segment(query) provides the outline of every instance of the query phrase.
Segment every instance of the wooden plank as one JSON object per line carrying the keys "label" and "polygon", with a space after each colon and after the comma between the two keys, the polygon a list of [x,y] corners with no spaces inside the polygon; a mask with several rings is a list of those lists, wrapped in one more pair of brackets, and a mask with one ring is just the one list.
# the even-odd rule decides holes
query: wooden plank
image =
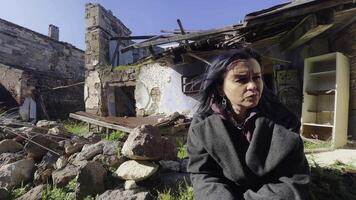
{"label": "wooden plank", "polygon": [[88,117],[80,115],[74,113],[70,113],[69,117],[88,123],[103,127],[111,129],[118,130],[125,132],[130,133],[133,129],[118,125],[112,124],[98,120]]}
{"label": "wooden plank", "polygon": [[291,18],[306,15],[310,13],[315,13],[316,11],[331,8],[348,3],[353,3],[354,0],[325,0],[323,1],[316,1],[304,4],[294,7],[287,7],[279,9],[270,12],[259,14],[261,15],[253,16],[248,16],[244,19],[248,22],[247,27],[257,26],[271,22],[287,21],[286,20],[287,18]]}
{"label": "wooden plank", "polygon": [[193,33],[182,35],[178,35],[166,38],[163,38],[152,41],[144,41],[140,43],[136,43],[128,46],[127,47],[122,49],[121,52],[123,53],[136,48],[142,48],[146,47],[159,45],[174,42],[178,42],[184,40],[191,40],[211,35],[218,34],[231,31],[237,30],[245,27],[245,25],[243,24],[239,24],[237,25],[227,26],[223,28],[217,29],[213,29],[205,31]]}
{"label": "wooden plank", "polygon": [[282,49],[291,49],[299,46],[305,43],[320,34],[327,30],[333,26],[333,24],[320,25],[318,24],[318,20],[315,14],[311,14],[306,17],[302,20],[291,30],[282,37],[280,42]]}

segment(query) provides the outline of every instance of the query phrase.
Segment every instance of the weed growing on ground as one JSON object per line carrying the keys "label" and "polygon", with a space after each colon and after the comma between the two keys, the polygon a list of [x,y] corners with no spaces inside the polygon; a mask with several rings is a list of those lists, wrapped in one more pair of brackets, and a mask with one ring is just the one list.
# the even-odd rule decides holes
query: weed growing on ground
{"label": "weed growing on ground", "polygon": [[193,188],[185,183],[186,184],[181,184],[178,186],[178,190],[175,192],[170,191],[172,190],[167,190],[163,192],[158,192],[158,200],[193,200]]}
{"label": "weed growing on ground", "polygon": [[331,143],[329,142],[323,141],[319,141],[316,143],[311,142],[307,141],[302,142],[304,143],[304,148],[307,149],[312,149],[327,148],[331,148]]}
{"label": "weed growing on ground", "polygon": [[106,136],[105,139],[111,141],[120,141],[125,138],[126,134],[125,132],[120,131],[116,130],[118,131],[115,131]]}
{"label": "weed growing on ground", "polygon": [[78,122],[69,120],[62,123],[64,124],[64,128],[69,132],[76,135],[82,135],[88,132],[89,132],[87,123],[82,122]]}
{"label": "weed growing on ground", "polygon": [[178,142],[177,151],[178,149],[177,153],[177,157],[181,159],[187,158],[188,156],[187,147],[185,143],[181,142],[179,144]]}

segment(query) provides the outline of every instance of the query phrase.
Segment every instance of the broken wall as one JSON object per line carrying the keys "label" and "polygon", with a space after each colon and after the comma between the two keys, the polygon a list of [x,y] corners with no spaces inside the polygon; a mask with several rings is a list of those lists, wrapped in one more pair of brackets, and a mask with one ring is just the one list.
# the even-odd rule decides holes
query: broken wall
{"label": "broken wall", "polygon": [[72,81],[83,80],[84,76],[84,52],[81,50],[67,43],[58,41],[46,36],[7,21],[0,19],[0,63],[9,64],[36,71],[49,72],[55,74],[59,77],[74,80]]}
{"label": "broken wall", "polygon": [[0,82],[4,87],[12,96],[17,102],[20,102],[21,98],[22,90],[21,92],[22,86],[21,82],[22,83],[23,74],[24,74],[23,70],[16,69],[6,65],[0,63]]}
{"label": "broken wall", "polygon": [[29,85],[34,86],[44,102],[44,106],[39,105],[38,108],[46,107],[48,114],[51,118],[65,117],[71,112],[84,109],[83,92],[83,85],[76,86],[58,90],[53,90],[52,88],[68,85],[80,82],[84,80],[84,52],[67,43],[62,42],[9,22],[0,19],[0,82],[8,92],[9,91],[18,104],[22,104],[24,91]]}
{"label": "broken wall", "polygon": [[191,116],[195,113],[199,105],[197,94],[189,95],[183,93],[182,88],[182,76],[191,76],[203,73],[204,67],[202,64],[198,63],[167,67],[168,66],[162,66],[157,63],[153,63],[142,66],[137,77],[137,82],[135,92],[137,115],[167,114],[171,114],[175,112],[184,113]]}
{"label": "broken wall", "polygon": [[[98,4],[90,4],[86,4],[85,15],[86,32],[85,37],[86,47],[85,56],[86,78],[84,92],[85,107],[87,112],[103,116],[107,115],[106,96],[106,87],[113,77],[119,78],[119,82],[121,77],[121,71],[113,72],[110,60],[110,40],[112,37],[125,36],[129,36],[131,32],[121,21],[114,16],[110,10],[107,10]],[[122,41],[121,46],[129,45],[131,41]]]}

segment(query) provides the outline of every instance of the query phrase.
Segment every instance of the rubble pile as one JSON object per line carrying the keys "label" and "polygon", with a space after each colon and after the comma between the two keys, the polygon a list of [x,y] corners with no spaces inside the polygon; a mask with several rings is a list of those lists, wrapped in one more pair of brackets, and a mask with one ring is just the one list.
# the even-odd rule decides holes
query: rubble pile
{"label": "rubble pile", "polygon": [[108,199],[154,199],[155,190],[177,186],[177,181],[189,182],[186,166],[187,160],[178,160],[176,146],[167,139],[162,137],[158,128],[151,125],[142,125],[134,129],[125,141],[111,141],[98,139],[98,135],[92,134],[87,137],[82,137],[67,133],[59,123],[47,121],[39,121],[36,126],[27,125],[23,126],[12,121],[0,124],[0,199],[4,198],[14,189],[26,183],[31,183],[32,189],[18,199],[41,199],[41,194],[48,186],[64,187],[74,180],[76,181],[75,195],[76,199],[82,199],[89,195],[101,200]]}

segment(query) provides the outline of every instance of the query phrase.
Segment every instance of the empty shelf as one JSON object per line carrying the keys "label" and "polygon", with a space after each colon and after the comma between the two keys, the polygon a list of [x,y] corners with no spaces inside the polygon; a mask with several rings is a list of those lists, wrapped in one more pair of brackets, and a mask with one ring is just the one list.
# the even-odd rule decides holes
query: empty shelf
{"label": "empty shelf", "polygon": [[335,89],[331,89],[327,90],[308,90],[305,92],[309,95],[315,95],[313,96],[322,95],[334,95],[335,93]]}
{"label": "empty shelf", "polygon": [[335,75],[336,74],[336,70],[332,70],[330,71],[326,71],[316,72],[310,73],[310,76],[322,76]]}
{"label": "empty shelf", "polygon": [[333,125],[329,124],[324,124],[310,123],[303,123],[303,125],[310,126],[325,127],[329,128],[333,128]]}

